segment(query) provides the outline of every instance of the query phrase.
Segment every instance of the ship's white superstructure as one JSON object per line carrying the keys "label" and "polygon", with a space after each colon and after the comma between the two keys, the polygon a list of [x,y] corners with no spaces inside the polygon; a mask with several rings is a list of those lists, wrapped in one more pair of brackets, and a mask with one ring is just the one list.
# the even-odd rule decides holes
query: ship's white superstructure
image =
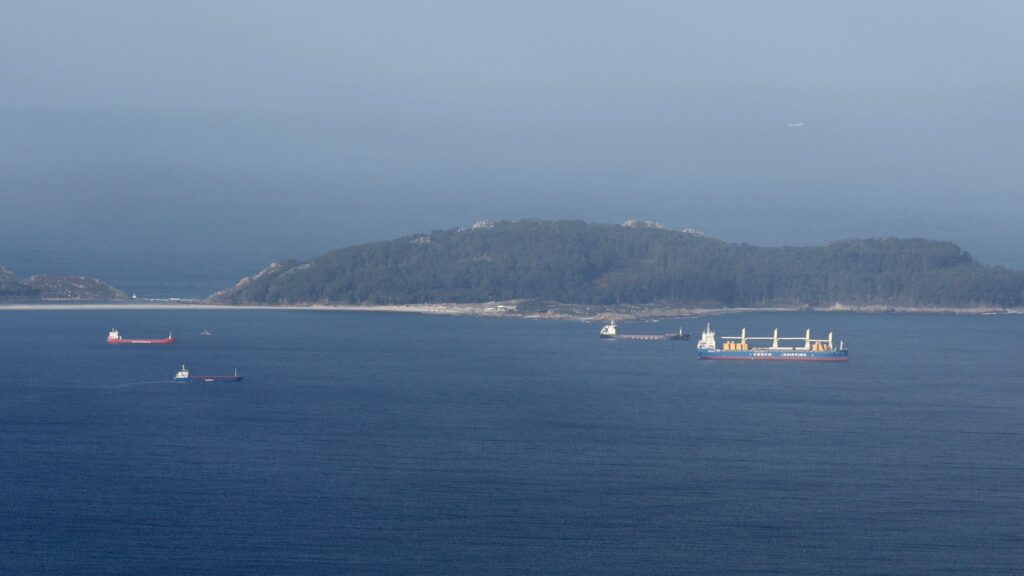
{"label": "ship's white superstructure", "polygon": [[709,322],[702,333],[701,339],[698,343],[697,348],[704,350],[715,350],[716,348],[715,332],[711,328]]}
{"label": "ship's white superstructure", "polygon": [[611,322],[602,327],[600,331],[600,336],[603,338],[611,338],[617,336],[617,327],[614,321]]}

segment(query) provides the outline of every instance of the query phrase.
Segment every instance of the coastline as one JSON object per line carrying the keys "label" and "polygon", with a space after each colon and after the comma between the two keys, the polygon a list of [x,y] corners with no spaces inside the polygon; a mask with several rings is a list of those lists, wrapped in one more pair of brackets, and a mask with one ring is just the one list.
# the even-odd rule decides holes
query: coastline
{"label": "coastline", "polygon": [[0,303],[0,311],[67,311],[132,310],[137,311],[160,310],[266,310],[406,313],[440,315],[520,318],[589,321],[622,321],[703,316],[755,312],[843,312],[867,314],[901,313],[918,314],[995,315],[1024,314],[1024,308],[972,307],[890,307],[877,305],[865,306],[838,305],[825,308],[794,307],[754,308],[700,308],[678,307],[611,307],[552,304],[549,309],[532,311],[516,311],[517,302],[495,302],[464,304],[448,303],[393,305],[312,304],[283,305],[217,304],[194,301],[166,302],[98,302],[54,301],[42,302]]}

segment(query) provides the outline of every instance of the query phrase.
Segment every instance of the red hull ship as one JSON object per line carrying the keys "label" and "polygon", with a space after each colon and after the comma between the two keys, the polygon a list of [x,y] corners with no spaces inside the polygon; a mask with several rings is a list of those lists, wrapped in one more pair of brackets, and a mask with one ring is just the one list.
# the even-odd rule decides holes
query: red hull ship
{"label": "red hull ship", "polygon": [[176,342],[176,339],[169,333],[168,338],[154,339],[134,339],[122,338],[116,329],[112,329],[108,336],[107,343],[116,345],[119,344],[154,344],[161,345],[172,344]]}

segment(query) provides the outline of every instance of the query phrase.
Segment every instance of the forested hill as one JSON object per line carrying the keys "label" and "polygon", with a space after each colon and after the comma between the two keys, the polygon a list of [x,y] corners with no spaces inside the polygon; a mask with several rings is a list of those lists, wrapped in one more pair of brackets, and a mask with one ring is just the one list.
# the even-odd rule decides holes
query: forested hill
{"label": "forested hill", "polygon": [[844,240],[817,247],[763,247],[725,242],[693,232],[670,231],[649,223],[621,225],[592,224],[576,221],[480,222],[471,229],[447,230],[336,250],[308,262],[277,264],[212,297],[222,302],[280,304],[317,303],[397,304],[442,302],[463,303],[528,299],[581,304],[667,304],[722,307],[817,306],[834,304],[904,306],[1021,306],[1024,295],[1024,273],[977,263],[954,243],[915,239]]}
{"label": "forested hill", "polygon": [[81,276],[57,275],[35,275],[19,280],[14,273],[0,266],[0,302],[15,301],[59,300],[105,301],[124,300],[128,298],[127,294],[97,279]]}

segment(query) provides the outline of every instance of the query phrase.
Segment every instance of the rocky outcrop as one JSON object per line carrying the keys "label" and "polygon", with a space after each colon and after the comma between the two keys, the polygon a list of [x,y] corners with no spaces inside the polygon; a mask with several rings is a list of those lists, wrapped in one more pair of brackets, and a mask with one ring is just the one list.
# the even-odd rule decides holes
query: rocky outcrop
{"label": "rocky outcrop", "polygon": [[124,292],[94,278],[72,275],[34,275],[19,281],[15,274],[0,267],[0,301],[64,300],[93,301],[127,300],[129,296]]}

